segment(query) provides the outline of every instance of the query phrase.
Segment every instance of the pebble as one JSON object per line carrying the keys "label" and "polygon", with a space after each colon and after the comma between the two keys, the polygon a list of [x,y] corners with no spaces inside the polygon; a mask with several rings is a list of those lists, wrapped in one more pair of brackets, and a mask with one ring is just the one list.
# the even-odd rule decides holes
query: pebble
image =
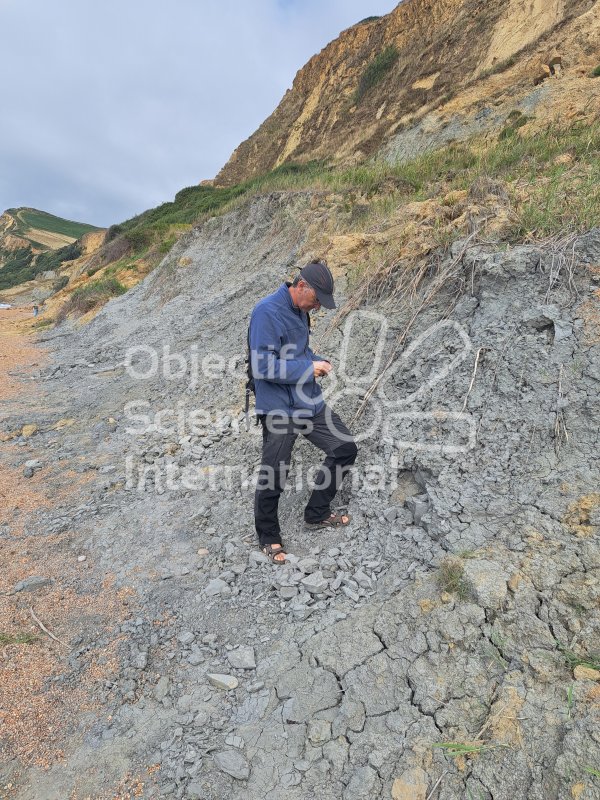
{"label": "pebble", "polygon": [[226,582],[219,578],[214,578],[216,579],[211,580],[204,589],[205,594],[209,596],[214,596],[230,592],[230,588]]}
{"label": "pebble", "polygon": [[244,740],[240,737],[234,734],[228,734],[225,739],[225,743],[230,746],[234,747],[238,749],[243,749],[245,745]]}
{"label": "pebble", "polygon": [[217,688],[225,690],[231,690],[237,688],[240,682],[232,675],[216,673],[208,673],[207,677],[210,683]]}
{"label": "pebble", "polygon": [[328,587],[328,582],[324,577],[321,571],[319,570],[304,578],[301,582],[303,587],[311,594],[317,594],[325,591]]}
{"label": "pebble", "polygon": [[279,593],[280,597],[285,600],[289,600],[297,596],[298,592],[297,588],[292,586],[293,587],[287,587],[285,586],[280,588]]}
{"label": "pebble", "polygon": [[297,568],[306,574],[310,574],[316,572],[319,568],[319,561],[313,558],[305,558],[298,561]]}
{"label": "pebble", "polygon": [[169,689],[169,679],[165,676],[159,677],[159,679],[154,689],[154,695],[157,700],[161,701],[167,696]]}

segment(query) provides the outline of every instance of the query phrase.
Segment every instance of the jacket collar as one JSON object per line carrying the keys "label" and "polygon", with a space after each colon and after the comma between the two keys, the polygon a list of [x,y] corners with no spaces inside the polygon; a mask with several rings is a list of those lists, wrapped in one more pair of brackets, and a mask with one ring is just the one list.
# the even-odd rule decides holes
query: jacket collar
{"label": "jacket collar", "polygon": [[278,294],[281,294],[283,300],[288,308],[297,314],[301,316],[302,312],[293,304],[291,296],[289,292],[289,287],[292,285],[291,282],[284,282],[278,290]]}

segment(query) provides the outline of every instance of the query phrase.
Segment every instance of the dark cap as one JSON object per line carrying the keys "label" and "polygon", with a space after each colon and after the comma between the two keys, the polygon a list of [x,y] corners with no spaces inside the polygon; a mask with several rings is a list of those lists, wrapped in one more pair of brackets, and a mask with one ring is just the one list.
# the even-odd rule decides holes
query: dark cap
{"label": "dark cap", "polygon": [[311,262],[301,269],[300,276],[315,290],[318,300],[323,307],[330,309],[336,308],[333,295],[334,287],[334,280],[331,272],[327,266],[321,262]]}

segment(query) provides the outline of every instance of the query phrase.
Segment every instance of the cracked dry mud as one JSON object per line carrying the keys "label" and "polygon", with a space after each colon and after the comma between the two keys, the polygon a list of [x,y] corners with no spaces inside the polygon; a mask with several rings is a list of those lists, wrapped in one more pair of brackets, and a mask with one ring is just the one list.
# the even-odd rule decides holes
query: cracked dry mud
{"label": "cracked dry mud", "polygon": [[[9,549],[21,534],[42,545],[35,573],[54,582],[30,591],[39,608],[49,591],[110,598],[115,615],[54,616],[52,630],[72,647],[56,653],[58,683],[87,692],[93,710],[70,711],[62,728],[61,753],[40,766],[6,747],[2,780],[6,794],[19,800],[118,797],[277,800],[394,798],[400,800],[592,800],[600,791],[600,673],[594,668],[600,628],[598,279],[600,229],[581,236],[564,251],[527,245],[497,252],[491,245],[453,246],[454,278],[417,319],[406,342],[421,342],[382,382],[379,395],[390,402],[378,424],[373,402],[354,428],[370,432],[359,444],[358,473],[374,473],[342,497],[354,519],[349,529],[310,533],[300,523],[307,488],[299,488],[297,476],[319,457],[305,442],[299,443],[282,511],[286,545],[296,558],[286,566],[271,565],[254,544],[249,477],[259,458],[259,437],[241,423],[243,355],[247,317],[254,302],[284,279],[302,247],[302,221],[311,197],[298,193],[292,199],[275,194],[203,225],[184,237],[155,272],[121,298],[111,301],[86,328],[64,326],[38,336],[49,357],[37,370],[22,368],[43,387],[44,401],[27,408],[10,399],[5,402],[3,432],[14,434],[1,455],[7,469],[21,470],[26,460],[40,459],[50,496],[69,469],[87,481],[72,480],[58,501],[31,511],[20,535],[9,519],[2,524],[2,544]],[[236,369],[190,386],[190,378],[134,380],[124,366],[127,346],[168,344],[173,352],[222,353]],[[129,401],[148,401],[147,415],[165,408],[209,409],[212,417],[202,433],[132,434],[124,406]],[[351,389],[371,367],[379,322],[365,316],[353,330],[347,353],[347,390],[337,402],[348,419],[361,400]],[[387,353],[413,313],[406,301],[391,308],[370,305],[388,317]],[[337,358],[343,334],[337,329],[324,337],[327,318],[316,324],[317,350]],[[197,466],[198,488],[181,486],[181,473]],[[90,659],[98,661],[97,682],[90,681]],[[19,435],[24,424],[38,425],[33,436]],[[221,484],[226,466],[234,467],[229,486]],[[48,638],[24,647],[56,647]],[[172,486],[162,478],[170,464]],[[69,534],[60,547],[53,537]]]}

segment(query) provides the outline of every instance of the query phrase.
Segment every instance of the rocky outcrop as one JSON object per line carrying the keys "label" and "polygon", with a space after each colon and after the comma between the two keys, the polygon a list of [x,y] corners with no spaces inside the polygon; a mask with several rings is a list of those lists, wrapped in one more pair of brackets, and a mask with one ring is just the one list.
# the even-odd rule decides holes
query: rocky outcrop
{"label": "rocky outcrop", "polygon": [[[348,28],[302,68],[275,111],[248,140],[241,143],[215,179],[215,185],[230,185],[266,172],[287,161],[327,160],[342,163],[354,163],[374,154],[402,130],[409,129],[430,113],[429,130],[444,129],[452,115],[460,115],[462,123],[476,123],[483,104],[500,114],[529,97],[537,65],[562,55],[564,67],[576,83],[552,88],[558,95],[544,104],[545,124],[550,116],[558,118],[575,103],[579,111],[590,112],[590,89],[596,97],[596,114],[598,109],[597,91],[588,78],[589,69],[596,65],[595,43],[600,22],[600,4],[595,0],[528,2],[524,0],[493,0],[483,3],[472,0],[407,0],[386,16]],[[358,101],[356,91],[367,68],[386,48],[396,47],[398,57]]]}

